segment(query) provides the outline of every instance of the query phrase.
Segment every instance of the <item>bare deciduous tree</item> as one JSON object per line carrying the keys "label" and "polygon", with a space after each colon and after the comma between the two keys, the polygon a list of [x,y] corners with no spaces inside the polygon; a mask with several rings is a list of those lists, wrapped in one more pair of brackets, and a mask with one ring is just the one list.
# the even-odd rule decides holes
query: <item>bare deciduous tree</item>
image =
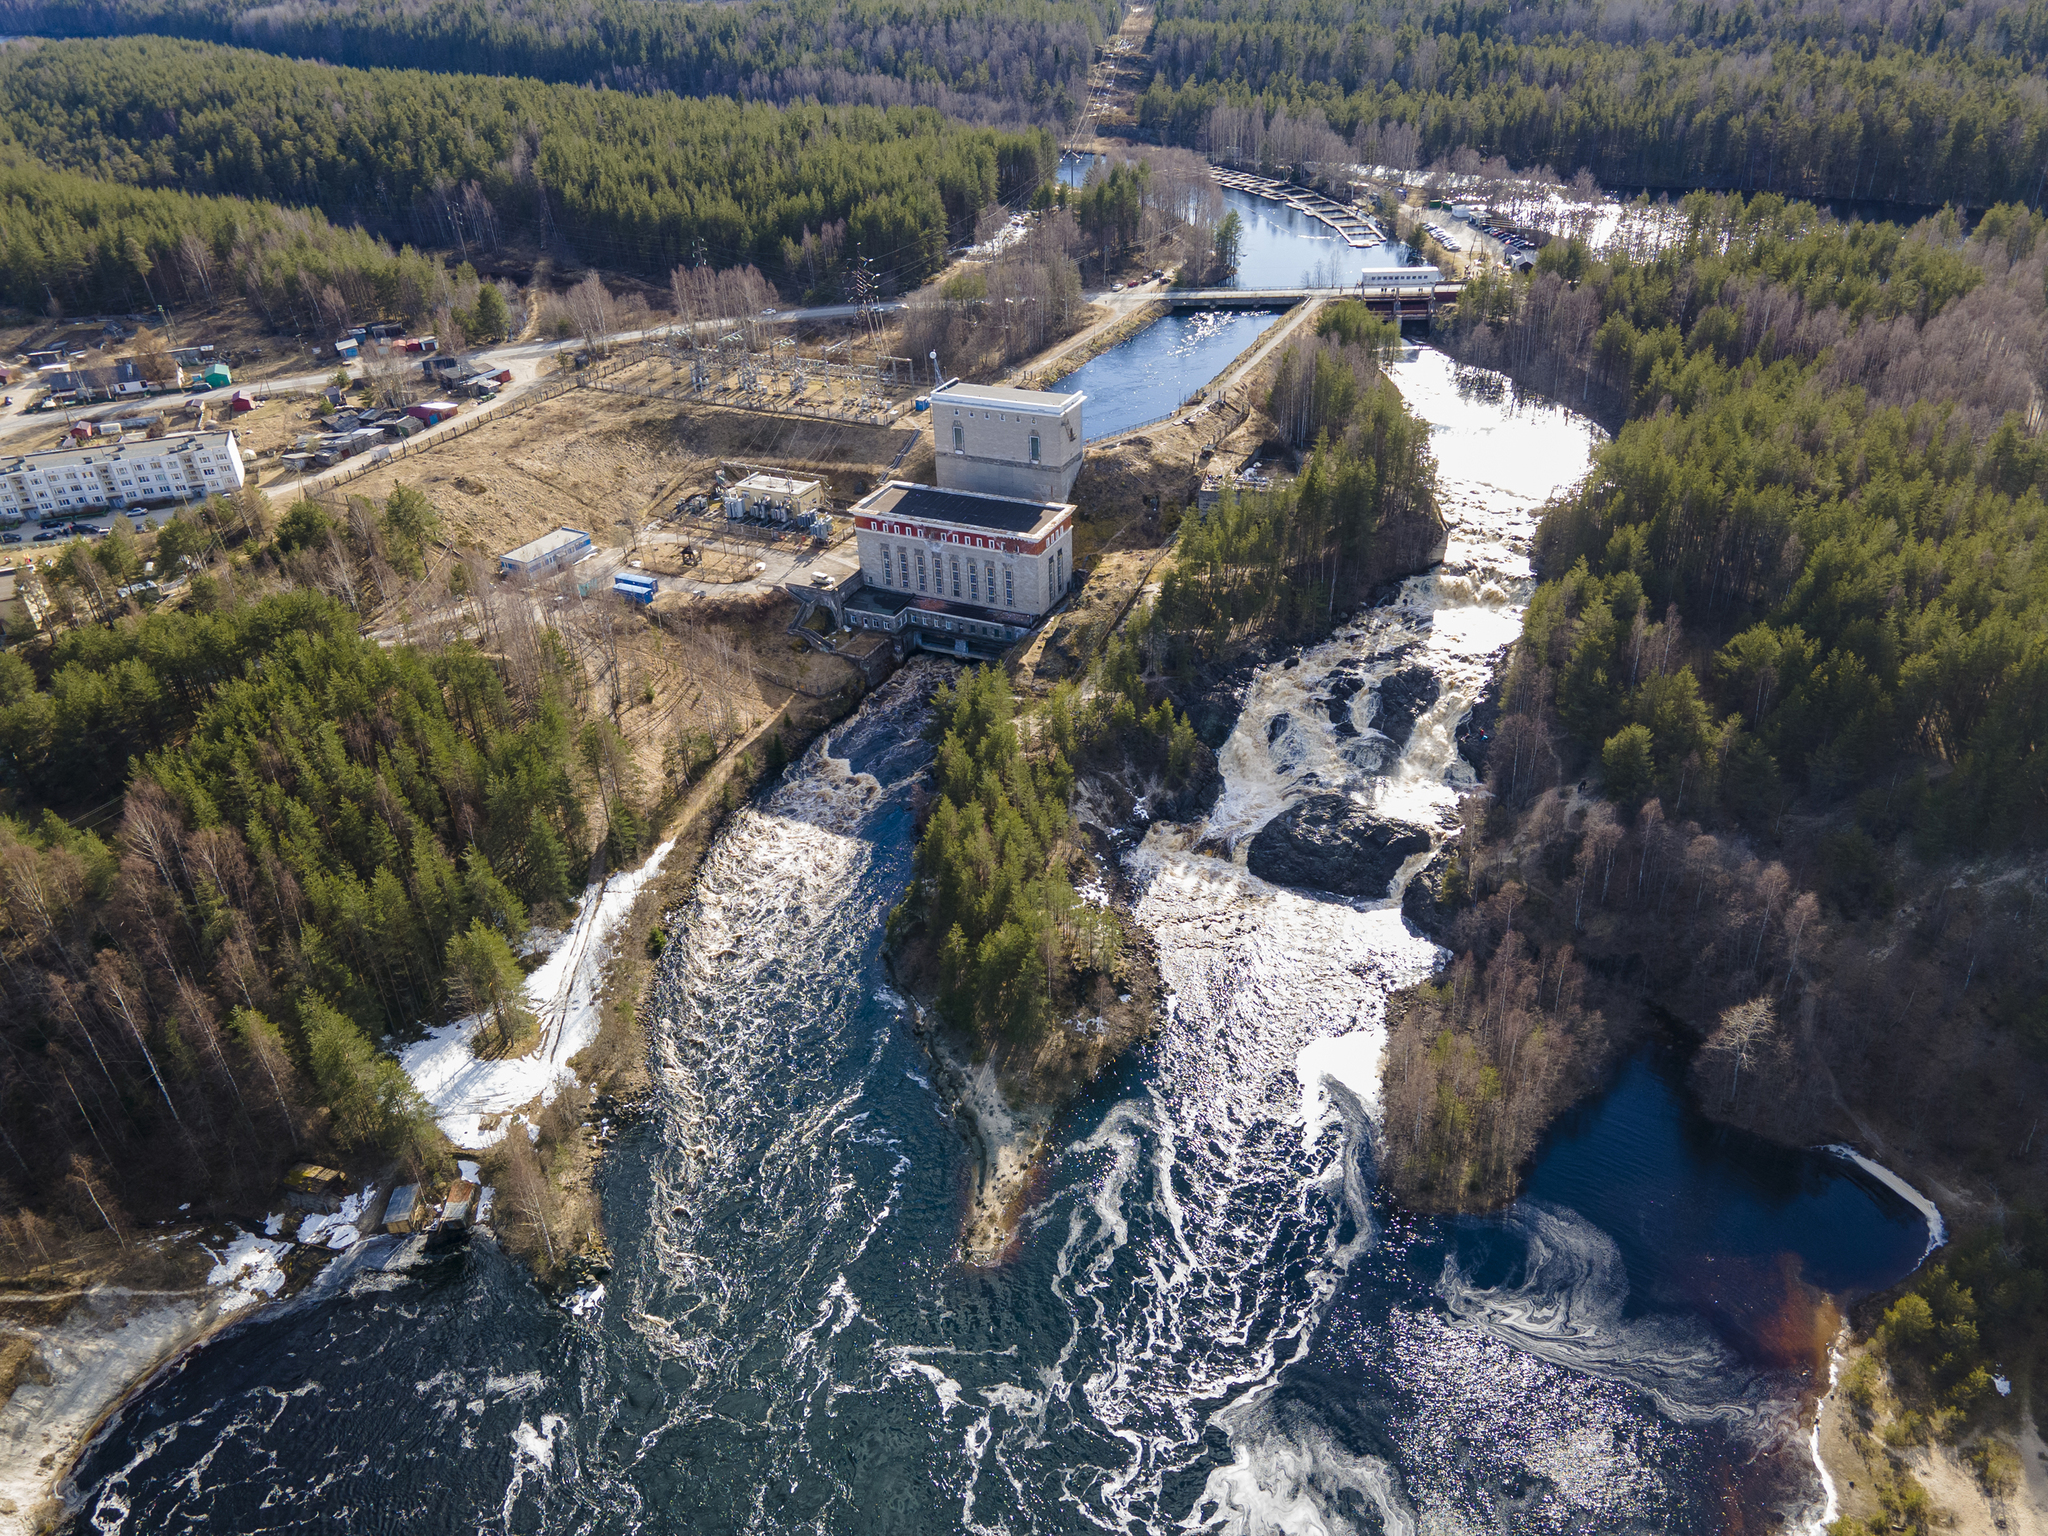
{"label": "bare deciduous tree", "polygon": [[600,277],[593,272],[568,292],[566,302],[577,329],[591,351],[598,356],[608,355],[613,337],[619,328],[616,301]]}
{"label": "bare deciduous tree", "polygon": [[1729,1103],[1734,1103],[1738,1094],[1741,1071],[1774,1040],[1776,1028],[1775,1009],[1770,999],[1758,997],[1725,1009],[1720,1016],[1719,1025],[1703,1047],[1704,1052],[1729,1059],[1730,1073]]}

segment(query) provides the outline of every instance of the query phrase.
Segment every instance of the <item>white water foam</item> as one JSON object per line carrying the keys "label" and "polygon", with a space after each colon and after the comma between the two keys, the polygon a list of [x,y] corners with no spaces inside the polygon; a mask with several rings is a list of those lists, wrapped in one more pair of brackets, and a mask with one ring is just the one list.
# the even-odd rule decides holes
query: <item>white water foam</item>
{"label": "white water foam", "polygon": [[512,1432],[512,1466],[501,1508],[502,1528],[514,1529],[515,1507],[526,1491],[529,1480],[536,1482],[545,1490],[555,1471],[557,1443],[564,1433],[565,1421],[559,1415],[542,1415],[538,1428],[522,1419]]}
{"label": "white water foam", "polygon": [[1211,1472],[1194,1511],[1180,1525],[1181,1530],[1229,1536],[1329,1536],[1355,1528],[1331,1511],[1345,1507],[1347,1494],[1376,1513],[1384,1536],[1416,1536],[1421,1527],[1392,1466],[1382,1458],[1345,1450],[1327,1428],[1303,1413],[1289,1413],[1277,1405],[1268,1387],[1246,1394],[1215,1417],[1232,1442],[1234,1462]]}
{"label": "white water foam", "polygon": [[[1369,1208],[1371,1119],[1379,1112],[1386,997],[1432,971],[1442,952],[1407,928],[1396,905],[1402,883],[1428,856],[1409,861],[1382,901],[1342,902],[1269,886],[1243,870],[1243,846],[1265,823],[1310,793],[1341,793],[1411,826],[1443,827],[1474,776],[1456,752],[1456,728],[1517,633],[1532,581],[1527,557],[1538,505],[1584,473],[1598,430],[1554,408],[1502,409],[1503,393],[1471,397],[1446,358],[1426,351],[1396,369],[1397,381],[1448,453],[1439,482],[1451,538],[1443,566],[1404,583],[1392,605],[1366,613],[1288,664],[1264,667],[1251,681],[1234,731],[1218,755],[1224,788],[1200,828],[1153,827],[1126,863],[1140,890],[1135,916],[1152,934],[1173,1005],[1158,1051],[1172,1098],[1157,1097],[1150,1118],[1161,1147],[1175,1147],[1177,1180],[1192,1184],[1207,1220],[1175,1241],[1211,1265],[1243,1235],[1216,1231],[1218,1195],[1255,1166],[1265,1178],[1295,1177],[1322,1207],[1321,1262],[1253,1358],[1233,1361],[1239,1387],[1205,1384],[1229,1404],[1212,1419],[1231,1439],[1234,1463],[1213,1473],[1189,1527],[1233,1532],[1333,1530],[1341,1497],[1365,1499],[1388,1531],[1419,1529],[1386,1462],[1345,1452],[1322,1426],[1276,1418],[1269,1388],[1320,1316],[1344,1269],[1376,1239]],[[1121,1246],[1131,1160],[1122,1153],[1094,1197],[1094,1230]],[[1233,1329],[1164,1284],[1146,1323]],[[1419,668],[1435,683],[1412,726],[1391,724],[1379,694],[1393,679],[1412,698]],[[1342,1132],[1325,1161],[1271,1162],[1273,1128],[1290,1123],[1302,1157],[1312,1158],[1333,1123]],[[1076,1215],[1067,1250],[1077,1250],[1088,1227]],[[1116,1111],[1096,1139],[1118,1138]],[[1266,1284],[1257,1284],[1258,1307],[1274,1304]]]}
{"label": "white water foam", "polygon": [[1515,1283],[1479,1287],[1452,1256],[1447,1256],[1437,1290],[1458,1323],[1510,1344],[1518,1351],[1601,1380],[1621,1383],[1649,1397],[1665,1417],[1681,1424],[1719,1423],[1759,1447],[1779,1444],[1797,1428],[1798,1398],[1783,1382],[1744,1363],[1697,1318],[1671,1314],[1627,1314],[1629,1286],[1620,1252],[1613,1239],[1573,1210],[1525,1199],[1500,1218],[1500,1225],[1521,1240],[1525,1251]]}

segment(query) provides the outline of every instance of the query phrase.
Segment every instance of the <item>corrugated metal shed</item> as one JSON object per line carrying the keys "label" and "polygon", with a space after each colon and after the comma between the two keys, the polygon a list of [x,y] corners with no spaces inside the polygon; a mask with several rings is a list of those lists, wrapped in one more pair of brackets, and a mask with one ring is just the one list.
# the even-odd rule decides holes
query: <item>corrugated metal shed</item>
{"label": "corrugated metal shed", "polygon": [[519,575],[537,575],[572,563],[591,551],[590,534],[584,530],[563,526],[500,556],[500,573]]}

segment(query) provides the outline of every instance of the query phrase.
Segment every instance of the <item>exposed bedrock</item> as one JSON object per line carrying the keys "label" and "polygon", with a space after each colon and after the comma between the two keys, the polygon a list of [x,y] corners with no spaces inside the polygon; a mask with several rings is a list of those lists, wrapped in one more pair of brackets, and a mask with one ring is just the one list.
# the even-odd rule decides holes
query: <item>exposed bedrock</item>
{"label": "exposed bedrock", "polygon": [[1430,848],[1433,840],[1423,829],[1384,818],[1344,795],[1326,794],[1311,796],[1270,821],[1252,838],[1247,855],[1248,871],[1269,882],[1351,896],[1383,898],[1394,875],[1407,859]]}

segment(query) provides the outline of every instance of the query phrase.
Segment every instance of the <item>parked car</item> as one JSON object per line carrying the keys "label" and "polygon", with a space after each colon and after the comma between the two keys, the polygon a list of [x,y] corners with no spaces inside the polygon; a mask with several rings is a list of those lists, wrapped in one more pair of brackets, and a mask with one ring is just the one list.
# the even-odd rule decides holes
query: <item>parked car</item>
{"label": "parked car", "polygon": [[32,537],[31,542],[38,543],[54,542],[63,539],[66,535],[61,531],[45,529]]}
{"label": "parked car", "polygon": [[17,533],[0,534],[0,544],[19,544],[24,542],[23,536]]}

